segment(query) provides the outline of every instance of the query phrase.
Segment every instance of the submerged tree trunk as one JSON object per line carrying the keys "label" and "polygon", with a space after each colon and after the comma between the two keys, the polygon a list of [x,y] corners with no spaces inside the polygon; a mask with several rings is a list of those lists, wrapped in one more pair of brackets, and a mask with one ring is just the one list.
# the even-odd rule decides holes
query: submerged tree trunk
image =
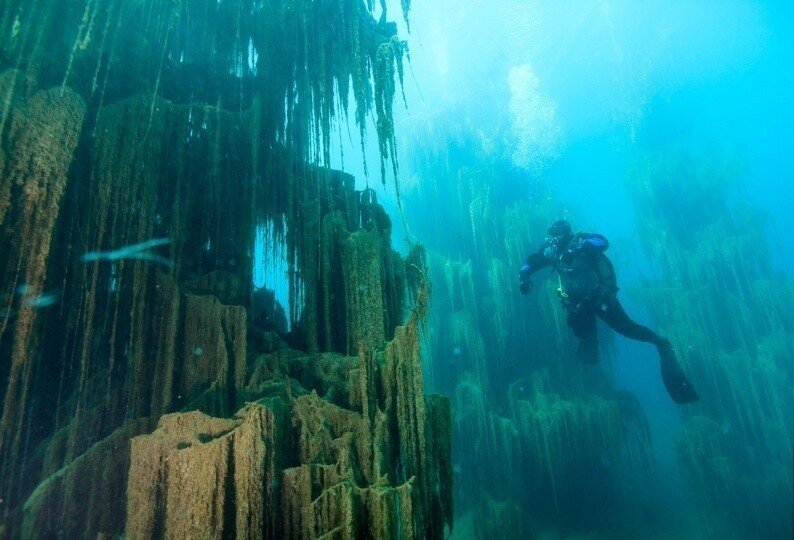
{"label": "submerged tree trunk", "polygon": [[[179,537],[192,534],[251,537],[441,537],[452,526],[449,404],[443,397],[424,397],[417,335],[424,295],[412,289],[415,306],[408,316],[404,261],[392,250],[388,233],[371,225],[360,230],[358,197],[351,177],[328,168],[331,135],[339,120],[346,121],[350,94],[362,137],[369,112],[374,110],[385,171],[388,160],[396,167],[391,107],[405,46],[391,23],[375,22],[370,4],[357,0],[185,1],[86,0],[81,2],[8,2],[0,11],[1,131],[0,160],[0,399],[0,536],[82,536]],[[252,284],[255,261],[272,261],[283,247],[289,285],[288,320],[277,328],[260,317]],[[272,243],[255,254],[257,230],[269,229]],[[268,313],[278,312],[274,296]]]}

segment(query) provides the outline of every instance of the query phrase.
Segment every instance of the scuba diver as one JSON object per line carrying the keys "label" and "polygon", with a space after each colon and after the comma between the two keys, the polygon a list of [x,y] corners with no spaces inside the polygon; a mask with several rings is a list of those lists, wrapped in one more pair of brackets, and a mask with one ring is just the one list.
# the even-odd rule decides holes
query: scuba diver
{"label": "scuba diver", "polygon": [[595,363],[598,358],[597,317],[601,319],[613,329],[625,337],[655,345],[659,353],[662,379],[671,398],[678,404],[697,402],[700,398],[679,365],[670,341],[652,330],[633,321],[626,313],[617,297],[618,287],[613,265],[604,253],[610,247],[607,239],[600,234],[582,233],[573,234],[570,223],[565,220],[558,220],[548,230],[549,236],[536,252],[529,256],[519,275],[521,294],[528,294],[532,286],[530,278],[533,273],[549,266],[557,273],[559,280],[558,294],[567,313],[567,323],[579,340],[577,355],[582,362]]}

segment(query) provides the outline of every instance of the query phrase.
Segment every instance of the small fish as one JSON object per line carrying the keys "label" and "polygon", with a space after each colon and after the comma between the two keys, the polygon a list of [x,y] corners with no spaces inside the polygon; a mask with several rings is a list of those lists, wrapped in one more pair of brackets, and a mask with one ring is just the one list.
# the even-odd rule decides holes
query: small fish
{"label": "small fish", "polygon": [[169,244],[173,241],[169,238],[159,238],[109,251],[99,251],[86,253],[81,258],[82,262],[109,261],[115,261],[125,259],[129,259],[146,260],[161,264],[169,268],[173,268],[174,264],[172,260],[150,252],[148,250]]}
{"label": "small fish", "polygon": [[[16,289],[16,295],[21,297],[19,304],[19,308],[27,308],[40,309],[52,306],[58,302],[60,298],[60,291],[55,291],[39,295],[35,294],[35,288],[28,284],[21,284]],[[9,317],[15,315],[15,311],[9,308],[0,311],[0,316]]]}
{"label": "small fish", "polygon": [[52,306],[59,301],[59,294],[50,293],[36,296],[27,296],[22,302],[22,306],[36,309],[40,309]]}

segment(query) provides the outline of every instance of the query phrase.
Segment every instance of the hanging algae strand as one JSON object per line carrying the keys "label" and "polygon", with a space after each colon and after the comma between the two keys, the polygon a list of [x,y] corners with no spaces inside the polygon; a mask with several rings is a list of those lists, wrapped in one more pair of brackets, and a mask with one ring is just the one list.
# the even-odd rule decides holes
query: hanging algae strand
{"label": "hanging algae strand", "polygon": [[394,76],[396,71],[401,89],[403,85],[404,73],[402,59],[407,50],[407,44],[396,37],[392,37],[389,42],[381,44],[377,52],[376,66],[374,73],[375,79],[381,81],[381,85],[375,84],[375,95],[377,118],[377,129],[380,153],[382,182],[386,182],[386,163],[389,158],[391,159],[392,172],[396,180],[398,173],[397,148],[394,135],[393,112],[393,104],[395,92]]}
{"label": "hanging algae strand", "polygon": [[[287,0],[218,2],[160,0],[151,2],[90,1],[80,6],[69,4],[52,6],[20,1],[11,2],[24,24],[25,34],[42,31],[41,41],[16,39],[12,57],[19,59],[19,69],[37,71],[28,75],[45,84],[47,80],[64,88],[70,85],[89,100],[91,108],[135,94],[145,82],[166,100],[217,103],[230,110],[244,110],[251,106],[257,93],[265,105],[260,112],[267,135],[281,140],[311,162],[330,162],[330,139],[339,114],[346,118],[350,96],[356,103],[355,119],[363,142],[370,111],[375,113],[378,139],[382,149],[393,146],[394,128],[390,118],[395,78],[401,80],[405,44],[396,38],[396,24],[372,19],[373,4],[355,0]],[[236,70],[242,43],[258,54],[258,65],[284,66],[284,70]],[[46,30],[56,25],[60,28],[76,28],[71,50],[66,50],[57,39],[59,32]],[[213,74],[213,80],[187,86],[174,81],[189,81],[198,74],[200,65]],[[218,21],[237,21],[230,35],[218,26]],[[390,43],[393,57],[388,61],[380,45]],[[11,35],[13,20],[7,17],[3,31]],[[392,168],[396,170],[396,156],[391,153]],[[163,55],[153,55],[159,44]],[[102,79],[102,92],[94,91]],[[402,3],[406,16],[409,3]],[[82,76],[89,71],[94,77]]]}
{"label": "hanging algae strand", "polygon": [[86,4],[84,13],[80,27],[77,33],[61,87],[61,92],[65,92],[76,54],[80,51],[87,49],[91,41],[91,37],[98,9],[93,8],[98,0],[89,0]]}

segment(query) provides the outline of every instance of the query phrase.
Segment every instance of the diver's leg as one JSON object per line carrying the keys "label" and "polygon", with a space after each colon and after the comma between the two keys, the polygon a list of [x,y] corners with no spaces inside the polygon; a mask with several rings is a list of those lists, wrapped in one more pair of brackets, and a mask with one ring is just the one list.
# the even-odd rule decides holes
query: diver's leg
{"label": "diver's leg", "polygon": [[578,359],[583,362],[592,364],[597,362],[598,357],[597,319],[596,314],[588,310],[578,312],[568,311],[567,320],[568,325],[579,340],[577,355]]}
{"label": "diver's leg", "polygon": [[643,342],[651,343],[659,347],[668,342],[648,327],[638,324],[630,318],[616,297],[613,297],[605,303],[603,307],[598,313],[599,317],[613,329],[625,337]]}
{"label": "diver's leg", "polygon": [[656,345],[660,360],[660,365],[663,382],[671,398],[678,404],[695,402],[699,400],[699,396],[684,373],[678,362],[673,348],[669,340],[660,336],[655,332],[648,328],[635,322],[628,316],[617,298],[612,297],[599,312],[599,316],[612,328],[619,333],[629,338],[644,342],[652,343]]}

